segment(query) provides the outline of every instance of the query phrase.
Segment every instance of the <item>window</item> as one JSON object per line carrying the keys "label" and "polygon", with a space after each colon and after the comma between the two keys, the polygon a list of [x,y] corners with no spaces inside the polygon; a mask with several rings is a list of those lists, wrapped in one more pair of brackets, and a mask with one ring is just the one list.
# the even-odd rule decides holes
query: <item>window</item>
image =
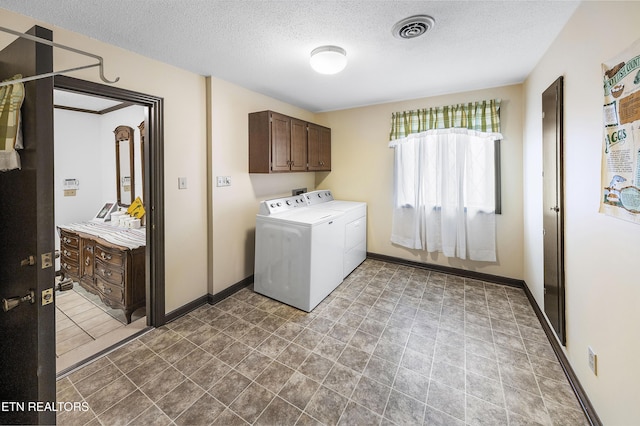
{"label": "window", "polygon": [[486,101],[478,103],[395,113],[392,119],[391,141],[389,145],[395,149],[395,200],[391,241],[410,248],[441,252],[450,257],[486,261],[495,261],[495,215],[499,201],[499,141],[502,137],[499,132],[499,101]]}

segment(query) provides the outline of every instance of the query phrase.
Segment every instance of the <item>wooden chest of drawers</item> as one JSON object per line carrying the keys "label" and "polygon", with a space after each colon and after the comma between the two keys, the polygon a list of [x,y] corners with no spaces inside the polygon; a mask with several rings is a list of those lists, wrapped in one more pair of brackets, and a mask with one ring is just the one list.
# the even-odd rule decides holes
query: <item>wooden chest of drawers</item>
{"label": "wooden chest of drawers", "polygon": [[92,235],[60,229],[60,235],[61,271],[64,276],[72,278],[88,291],[99,296],[105,304],[115,309],[123,309],[128,323],[131,323],[131,314],[137,309],[145,305],[145,247],[130,249],[110,243]]}

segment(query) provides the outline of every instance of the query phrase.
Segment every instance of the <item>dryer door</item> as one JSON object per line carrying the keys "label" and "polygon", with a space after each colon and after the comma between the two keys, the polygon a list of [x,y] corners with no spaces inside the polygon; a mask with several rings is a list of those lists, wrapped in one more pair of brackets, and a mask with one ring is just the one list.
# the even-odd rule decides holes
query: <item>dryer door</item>
{"label": "dryer door", "polygon": [[353,270],[365,260],[366,256],[366,216],[361,217],[352,221],[346,225],[345,247],[344,260],[344,267],[343,278],[350,274]]}

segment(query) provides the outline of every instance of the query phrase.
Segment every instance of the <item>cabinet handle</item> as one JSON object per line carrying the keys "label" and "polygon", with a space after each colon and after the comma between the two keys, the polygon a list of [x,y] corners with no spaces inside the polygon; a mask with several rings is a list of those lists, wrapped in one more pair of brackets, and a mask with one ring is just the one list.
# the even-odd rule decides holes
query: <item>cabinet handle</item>
{"label": "cabinet handle", "polygon": [[64,251],[63,249],[63,254],[68,257],[69,257],[71,253],[65,249]]}
{"label": "cabinet handle", "polygon": [[69,238],[65,237],[63,237],[63,242],[66,243],[70,243],[71,241]]}
{"label": "cabinet handle", "polygon": [[105,252],[101,252],[101,258],[104,260],[111,260],[112,258],[112,256],[108,254],[105,254]]}
{"label": "cabinet handle", "polygon": [[88,266],[90,265],[91,261],[90,257],[87,257],[85,260],[85,265]]}
{"label": "cabinet handle", "polygon": [[68,264],[66,263],[65,262],[62,266],[66,269],[69,270],[70,268]]}

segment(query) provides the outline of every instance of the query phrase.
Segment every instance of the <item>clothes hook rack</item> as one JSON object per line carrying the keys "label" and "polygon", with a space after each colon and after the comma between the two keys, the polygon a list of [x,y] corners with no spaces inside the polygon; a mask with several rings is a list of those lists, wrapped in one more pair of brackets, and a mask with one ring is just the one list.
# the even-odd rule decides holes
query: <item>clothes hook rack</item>
{"label": "clothes hook rack", "polygon": [[25,82],[54,76],[89,68],[98,67],[99,69],[99,75],[102,81],[109,84],[115,83],[120,80],[118,76],[114,80],[110,80],[105,77],[104,72],[104,59],[100,56],[78,49],[58,43],[39,37],[12,30],[4,27],[0,27],[0,31],[4,32],[26,39],[54,47],[62,49],[78,54],[96,59],[99,62],[92,64],[37,75],[8,81],[4,82],[0,82],[0,87],[21,82]]}

